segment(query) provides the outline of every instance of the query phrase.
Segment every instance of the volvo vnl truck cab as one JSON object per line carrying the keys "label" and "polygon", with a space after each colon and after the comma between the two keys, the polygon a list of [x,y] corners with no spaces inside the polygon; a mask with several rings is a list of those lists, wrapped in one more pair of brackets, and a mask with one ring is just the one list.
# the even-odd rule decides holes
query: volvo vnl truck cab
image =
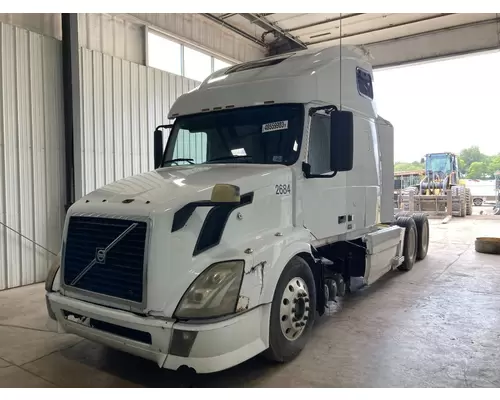
{"label": "volvo vnl truck cab", "polygon": [[[156,362],[160,367],[175,370],[185,366],[203,374],[226,369],[260,354],[280,363],[291,360],[306,347],[314,321],[323,314],[328,303],[350,291],[352,277],[370,285],[392,269],[409,270],[428,253],[429,225],[423,214],[393,215],[393,126],[377,114],[374,100],[372,67],[358,47],[337,47],[291,53],[229,67],[212,74],[196,89],[179,97],[168,113],[174,124],[159,126],[155,134],[155,170],[116,181],[84,196],[69,208],[65,222],[60,259],[50,271],[46,281],[47,310],[54,327]],[[166,147],[162,135],[168,131]]]}

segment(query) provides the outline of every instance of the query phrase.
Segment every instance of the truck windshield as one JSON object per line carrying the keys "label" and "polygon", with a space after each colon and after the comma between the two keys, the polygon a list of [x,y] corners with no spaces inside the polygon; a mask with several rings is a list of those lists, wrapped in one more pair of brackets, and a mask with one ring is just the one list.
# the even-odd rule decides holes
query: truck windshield
{"label": "truck windshield", "polygon": [[302,135],[304,115],[303,105],[297,104],[280,104],[242,108],[187,116],[178,118],[171,132],[164,155],[162,166],[197,164],[220,163],[280,164],[291,165],[298,159]]}

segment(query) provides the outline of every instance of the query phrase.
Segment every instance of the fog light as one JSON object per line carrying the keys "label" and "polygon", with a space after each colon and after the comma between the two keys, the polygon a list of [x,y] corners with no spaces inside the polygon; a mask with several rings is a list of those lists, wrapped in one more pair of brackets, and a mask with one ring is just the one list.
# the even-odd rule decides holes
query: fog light
{"label": "fog light", "polygon": [[174,330],[171,344],[169,353],[177,356],[184,357],[188,357],[190,353],[198,332],[194,331]]}

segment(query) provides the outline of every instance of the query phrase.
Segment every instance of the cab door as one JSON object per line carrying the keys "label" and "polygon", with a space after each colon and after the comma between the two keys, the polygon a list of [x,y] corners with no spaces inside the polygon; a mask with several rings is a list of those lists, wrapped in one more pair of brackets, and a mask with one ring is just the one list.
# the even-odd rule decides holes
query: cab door
{"label": "cab door", "polygon": [[298,181],[299,189],[298,193],[301,193],[301,207],[303,226],[310,230],[317,240],[325,239],[329,237],[345,233],[347,229],[348,219],[346,213],[346,172],[339,172],[333,177],[329,177],[332,173],[330,166],[330,117],[319,113],[312,116],[311,121],[307,157],[307,161],[311,166],[311,174],[325,176],[320,178],[307,178],[303,177]]}

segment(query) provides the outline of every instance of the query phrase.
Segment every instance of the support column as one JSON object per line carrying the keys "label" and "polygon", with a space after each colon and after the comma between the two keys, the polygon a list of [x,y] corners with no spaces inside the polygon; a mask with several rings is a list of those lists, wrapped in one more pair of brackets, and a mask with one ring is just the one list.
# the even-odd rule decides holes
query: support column
{"label": "support column", "polygon": [[81,100],[80,91],[79,45],[78,30],[78,14],[71,14],[61,13],[62,27],[62,55],[64,114],[64,119],[65,127],[64,131],[65,153],[66,197],[65,205],[66,211],[82,195],[81,190],[82,185],[81,156],[81,125],[80,104]]}

